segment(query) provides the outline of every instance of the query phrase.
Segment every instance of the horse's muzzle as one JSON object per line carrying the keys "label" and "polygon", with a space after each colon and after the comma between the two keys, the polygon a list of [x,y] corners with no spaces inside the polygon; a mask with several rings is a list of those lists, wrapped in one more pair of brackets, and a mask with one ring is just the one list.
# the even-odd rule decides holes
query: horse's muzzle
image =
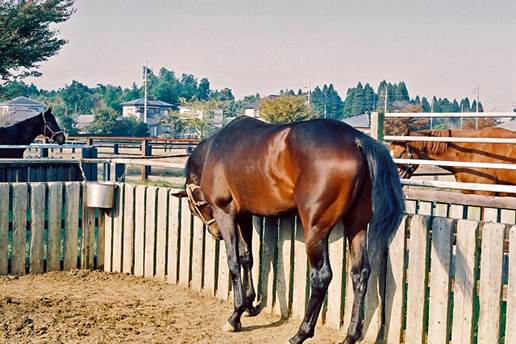
{"label": "horse's muzzle", "polygon": [[64,133],[57,133],[53,138],[54,142],[55,142],[60,145],[64,144],[66,140]]}

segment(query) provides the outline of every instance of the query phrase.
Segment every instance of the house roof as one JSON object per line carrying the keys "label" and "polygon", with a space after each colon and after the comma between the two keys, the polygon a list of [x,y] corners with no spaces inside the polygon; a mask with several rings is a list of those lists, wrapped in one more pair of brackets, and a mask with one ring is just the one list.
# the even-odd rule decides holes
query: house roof
{"label": "house roof", "polygon": [[256,101],[253,102],[248,104],[243,107],[245,109],[255,109],[259,107],[261,105]]}
{"label": "house roof", "polygon": [[371,124],[370,118],[370,114],[361,114],[363,115],[358,115],[356,116],[343,119],[342,121],[356,128],[370,128]]}
{"label": "house roof", "polygon": [[27,106],[25,107],[32,106],[36,106],[40,107],[46,105],[42,103],[25,97],[21,96],[12,100],[4,102],[3,103],[10,106]]}
{"label": "house roof", "polygon": [[[147,97],[147,106],[156,107],[173,107],[173,105],[159,100],[157,100],[153,97]],[[140,98],[138,99],[137,99],[122,103],[119,105],[126,106],[144,106],[145,104],[145,100],[144,98]]]}

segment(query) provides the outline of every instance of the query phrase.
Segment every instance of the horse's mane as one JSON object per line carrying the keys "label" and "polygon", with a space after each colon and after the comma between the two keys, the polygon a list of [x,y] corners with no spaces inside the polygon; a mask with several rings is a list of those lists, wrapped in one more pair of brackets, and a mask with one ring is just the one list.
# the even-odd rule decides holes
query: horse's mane
{"label": "horse's mane", "polygon": [[[448,148],[448,142],[439,142],[417,141],[412,141],[407,143],[415,149],[430,153],[428,154],[438,155],[442,154],[446,152]],[[410,136],[417,136],[440,137],[451,137],[451,132],[448,128],[447,130],[425,130],[417,132],[411,133],[410,132]]]}

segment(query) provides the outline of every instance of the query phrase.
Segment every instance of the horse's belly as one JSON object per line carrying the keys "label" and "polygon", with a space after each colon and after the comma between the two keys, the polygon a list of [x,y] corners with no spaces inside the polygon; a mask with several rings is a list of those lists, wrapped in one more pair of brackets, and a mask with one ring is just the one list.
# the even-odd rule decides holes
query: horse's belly
{"label": "horse's belly", "polygon": [[242,212],[252,213],[253,215],[271,217],[292,215],[297,213],[297,208],[292,196],[292,192],[276,189],[267,190],[263,188],[258,187],[246,194],[242,193],[235,197],[236,204],[238,204],[239,211]]}

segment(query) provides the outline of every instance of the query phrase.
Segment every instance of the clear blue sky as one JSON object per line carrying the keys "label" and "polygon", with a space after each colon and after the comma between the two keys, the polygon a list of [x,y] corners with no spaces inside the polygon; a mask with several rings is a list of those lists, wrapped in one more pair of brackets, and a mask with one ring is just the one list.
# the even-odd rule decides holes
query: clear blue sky
{"label": "clear blue sky", "polygon": [[357,1],[335,0],[299,1],[185,0],[76,0],[76,12],[69,21],[59,25],[60,37],[70,40],[58,55],[41,64],[42,78],[26,79],[40,88],[57,90],[76,80],[92,87],[99,84],[131,87],[133,83],[142,84],[142,67],[147,63],[157,73],[162,66],[179,76],[183,73],[193,74],[198,80],[207,77],[213,89],[230,88],[237,99],[256,93],[263,95],[276,94],[283,89],[301,89],[311,84],[312,88],[332,83],[344,100],[348,88],[356,86],[359,81],[376,89],[382,80],[394,83],[405,81],[410,97],[421,96],[453,99],[476,98],[473,89],[480,86],[480,99],[486,111],[511,111],[516,104],[516,1],[443,0]]}

